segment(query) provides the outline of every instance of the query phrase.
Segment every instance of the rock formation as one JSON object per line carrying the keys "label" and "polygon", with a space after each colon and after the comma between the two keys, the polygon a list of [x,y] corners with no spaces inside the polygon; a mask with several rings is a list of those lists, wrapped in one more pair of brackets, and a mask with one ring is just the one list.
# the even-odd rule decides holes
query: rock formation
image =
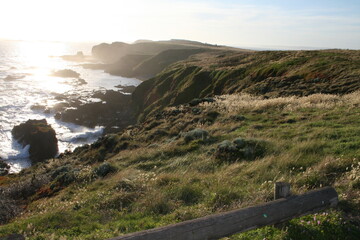
{"label": "rock formation", "polygon": [[3,176],[8,174],[9,172],[10,166],[4,161],[0,158],[0,176]]}
{"label": "rock formation", "polygon": [[54,72],[53,75],[53,76],[67,78],[79,78],[80,76],[80,74],[73,70],[69,69],[62,69],[64,70],[59,70]]}
{"label": "rock formation", "polygon": [[26,122],[14,127],[12,131],[13,137],[23,146],[30,145],[29,151],[30,159],[34,162],[39,162],[51,158],[55,157],[58,152],[58,141],[54,129],[49,125],[45,119],[41,120],[29,120]]}

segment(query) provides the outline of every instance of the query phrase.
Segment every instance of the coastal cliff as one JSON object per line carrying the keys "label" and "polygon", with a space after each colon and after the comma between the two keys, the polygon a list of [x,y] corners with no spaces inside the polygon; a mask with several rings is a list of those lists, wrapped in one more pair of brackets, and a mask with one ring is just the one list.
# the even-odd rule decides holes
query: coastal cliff
{"label": "coastal cliff", "polygon": [[322,51],[272,51],[250,52],[210,52],[194,55],[191,59],[179,62],[173,65],[149,80],[140,84],[133,93],[133,100],[139,114],[146,115],[168,106],[174,106],[189,102],[195,98],[204,98],[218,95],[238,93],[242,92],[265,97],[306,96],[317,93],[346,94],[360,89],[359,72],[360,51],[332,50],[324,50]]}
{"label": "coastal cliff", "polygon": [[[130,96],[113,92],[100,94],[99,98],[108,103],[100,107],[99,114],[107,117],[99,120],[97,116],[92,116],[89,125],[101,120],[111,126],[123,124],[115,131],[102,137],[93,144],[80,147],[15,174],[0,176],[0,230],[0,237],[16,233],[23,235],[30,239],[66,238],[71,239],[105,239],[140,230],[153,228],[225,211],[236,209],[271,200],[273,181],[290,181],[294,195],[331,184],[339,192],[340,202],[336,209],[295,219],[284,223],[283,227],[267,227],[228,237],[232,240],[243,239],[264,240],[264,233],[276,239],[336,239],[346,236],[346,239],[357,240],[360,233],[360,165],[359,161],[360,103],[360,51],[340,50],[306,51],[234,51],[227,49],[214,49],[195,53],[182,60],[170,64],[151,78],[141,83]],[[69,112],[68,118],[81,119],[81,115],[90,113],[92,108],[82,107],[77,111]],[[115,118],[111,118],[114,108],[127,114],[114,113]],[[123,48],[125,44],[113,44]]]}

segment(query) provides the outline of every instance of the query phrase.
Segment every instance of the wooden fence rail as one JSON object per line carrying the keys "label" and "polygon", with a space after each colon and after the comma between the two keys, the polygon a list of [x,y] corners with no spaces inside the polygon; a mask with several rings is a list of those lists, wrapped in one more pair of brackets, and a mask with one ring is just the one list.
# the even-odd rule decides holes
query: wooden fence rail
{"label": "wooden fence rail", "polygon": [[308,214],[313,212],[320,211],[326,208],[335,206],[338,202],[338,195],[334,188],[330,187],[326,187],[321,189],[310,191],[304,194],[295,196],[291,196],[255,206],[218,214],[208,216],[192,220],[166,226],[149,230],[133,233],[113,238],[108,240],[208,240],[217,239],[264,226],[269,225],[277,224],[293,218]]}

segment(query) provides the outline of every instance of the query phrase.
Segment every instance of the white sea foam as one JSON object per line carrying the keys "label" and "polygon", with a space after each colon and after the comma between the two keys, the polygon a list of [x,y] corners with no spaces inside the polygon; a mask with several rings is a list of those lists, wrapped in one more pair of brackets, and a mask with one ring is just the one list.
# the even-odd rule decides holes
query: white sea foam
{"label": "white sea foam", "polygon": [[[72,95],[75,97],[81,97],[83,102],[100,101],[96,99],[89,98],[95,90],[101,90],[110,89],[119,90],[114,86],[121,85],[138,85],[141,81],[134,79],[124,78],[110,75],[98,70],[84,69],[77,63],[68,62],[56,57],[50,57],[70,54],[74,54],[78,51],[82,51],[86,54],[89,54],[92,45],[83,45],[77,44],[73,46],[61,43],[31,42],[0,42],[0,157],[6,160],[11,166],[11,172],[18,172],[22,169],[30,166],[28,147],[23,148],[12,138],[11,131],[13,127],[30,119],[46,119],[49,124],[55,129],[59,143],[59,151],[72,150],[78,146],[96,141],[103,134],[103,128],[100,126],[93,128],[88,128],[55,120],[53,114],[44,114],[40,111],[35,111],[31,110],[31,106],[36,105],[42,105],[48,107],[54,106],[60,101],[55,99],[56,94],[63,94]],[[64,79],[51,76],[51,72],[59,69],[71,69],[81,74],[81,78],[85,79],[87,84],[79,86],[61,83]],[[22,78],[16,78],[9,80],[4,80],[8,76],[25,76]]]}

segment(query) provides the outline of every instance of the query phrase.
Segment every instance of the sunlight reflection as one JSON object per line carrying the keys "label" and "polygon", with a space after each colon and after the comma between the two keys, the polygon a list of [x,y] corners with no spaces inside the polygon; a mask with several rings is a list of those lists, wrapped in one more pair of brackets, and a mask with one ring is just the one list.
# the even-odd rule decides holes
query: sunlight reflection
{"label": "sunlight reflection", "polygon": [[17,54],[21,61],[29,64],[28,66],[29,80],[38,82],[41,88],[46,91],[61,93],[68,91],[73,88],[65,83],[64,83],[63,79],[51,76],[52,72],[55,70],[61,69],[66,67],[66,63],[59,58],[54,56],[63,55],[66,50],[66,44],[62,43],[54,42],[27,42],[18,42],[18,50]]}

